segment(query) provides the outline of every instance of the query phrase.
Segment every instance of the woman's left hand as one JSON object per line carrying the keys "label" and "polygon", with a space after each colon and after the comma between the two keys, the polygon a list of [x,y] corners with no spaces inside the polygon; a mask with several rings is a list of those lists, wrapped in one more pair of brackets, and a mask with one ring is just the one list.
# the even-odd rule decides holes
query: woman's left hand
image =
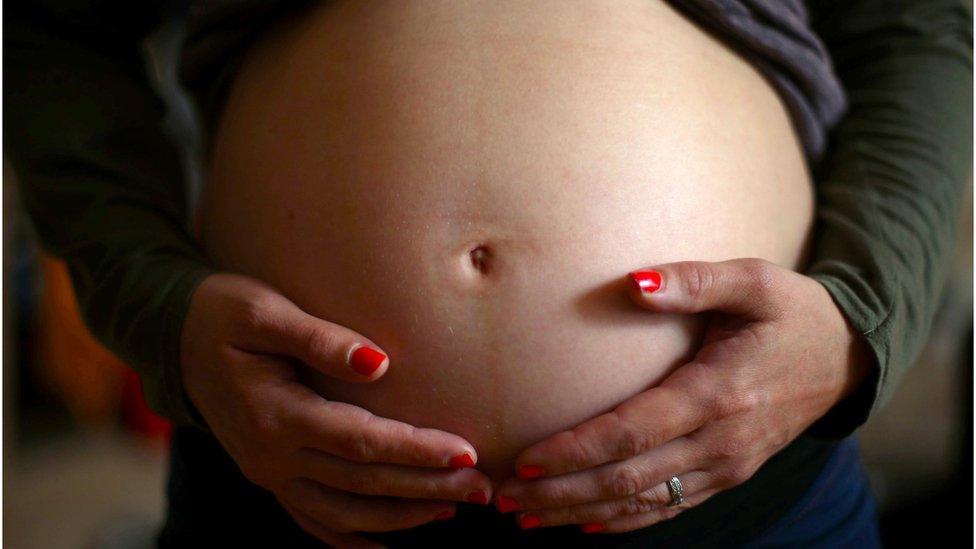
{"label": "woman's left hand", "polygon": [[[627,400],[612,411],[529,447],[517,459],[518,476],[503,483],[496,492],[496,504],[502,512],[519,511],[518,520],[523,528],[578,524],[587,532],[623,532],[647,526],[672,517],[720,492],[748,480],[767,459],[783,448],[864,380],[872,363],[865,343],[850,327],[824,287],[815,280],[759,259],[739,259],[719,263],[693,262],[674,263],[631,272],[633,301],[652,312],[693,313],[712,311],[701,348],[693,360],[675,370],[664,382]],[[674,475],[681,480],[684,503],[670,507],[671,496],[666,483]]]}

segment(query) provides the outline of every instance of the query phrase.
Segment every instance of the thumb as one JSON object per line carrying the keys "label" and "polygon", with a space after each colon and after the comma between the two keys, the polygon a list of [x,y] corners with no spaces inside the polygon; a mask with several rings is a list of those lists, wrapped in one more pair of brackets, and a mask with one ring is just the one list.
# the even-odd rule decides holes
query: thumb
{"label": "thumb", "polygon": [[631,298],[639,305],[652,311],[688,314],[715,310],[743,316],[759,317],[768,312],[777,282],[782,276],[784,269],[764,260],[748,258],[716,262],[685,261],[644,268],[629,273]]}
{"label": "thumb", "polygon": [[301,361],[310,367],[332,377],[354,382],[372,382],[384,375],[390,364],[386,354],[370,340],[350,329],[309,315],[290,302],[283,300],[276,306],[262,313],[265,319],[252,327],[254,332],[250,339],[251,344],[261,347],[257,351],[292,357]]}

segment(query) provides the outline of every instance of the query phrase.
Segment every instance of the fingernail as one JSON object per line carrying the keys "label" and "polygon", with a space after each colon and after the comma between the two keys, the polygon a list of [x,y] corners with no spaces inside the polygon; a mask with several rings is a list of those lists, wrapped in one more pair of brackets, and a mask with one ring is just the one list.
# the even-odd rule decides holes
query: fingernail
{"label": "fingernail", "polygon": [[522,480],[529,480],[533,479],[538,478],[544,475],[545,471],[540,467],[532,465],[524,465],[519,468],[517,472],[518,478]]}
{"label": "fingernail", "polygon": [[372,375],[381,365],[387,357],[385,354],[368,347],[362,346],[354,351],[350,357],[349,362],[352,369],[361,375],[368,377]]}
{"label": "fingernail", "polygon": [[582,525],[581,526],[581,530],[585,533],[597,533],[601,532],[605,530],[605,526],[601,523],[587,523]]}
{"label": "fingernail", "polygon": [[524,529],[528,529],[535,528],[540,526],[542,521],[538,516],[531,514],[523,514],[518,519],[520,528]]}
{"label": "fingernail", "polygon": [[434,518],[434,520],[439,521],[450,520],[455,516],[455,512],[452,510],[447,510],[437,514]]}
{"label": "fingernail", "polygon": [[507,513],[518,510],[520,508],[520,504],[513,498],[508,497],[504,496],[496,496],[496,506],[501,513]]}
{"label": "fingernail", "polygon": [[489,503],[489,498],[487,492],[484,490],[478,490],[470,492],[466,495],[466,500],[471,503],[485,505]]}
{"label": "fingernail", "polygon": [[449,461],[449,466],[456,469],[467,468],[474,467],[475,461],[469,453],[463,453],[452,457]]}
{"label": "fingernail", "polygon": [[662,277],[659,272],[650,270],[643,270],[629,273],[630,278],[637,289],[643,293],[649,294],[657,291],[661,288]]}

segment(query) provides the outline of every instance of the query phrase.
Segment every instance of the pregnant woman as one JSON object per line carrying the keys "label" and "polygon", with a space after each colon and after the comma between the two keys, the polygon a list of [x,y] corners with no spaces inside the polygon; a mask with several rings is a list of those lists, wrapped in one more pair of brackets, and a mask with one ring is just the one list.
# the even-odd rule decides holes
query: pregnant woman
{"label": "pregnant woman", "polygon": [[[188,53],[207,51],[228,77],[206,111],[212,123],[207,181],[194,225],[207,267],[182,231],[179,192],[149,169],[133,200],[125,186],[102,191],[118,199],[100,220],[113,228],[92,229],[93,208],[76,221],[85,234],[109,238],[133,257],[101,257],[57,229],[41,192],[28,196],[47,242],[99,274],[81,278],[80,294],[112,293],[111,323],[89,312],[102,336],[136,365],[177,363],[181,368],[142,369],[151,395],[170,417],[213,430],[179,429],[175,437],[165,544],[178,546],[206,539],[301,545],[322,541],[338,546],[501,544],[838,544],[871,537],[870,508],[854,447],[804,435],[844,438],[889,389],[890,365],[910,362],[935,300],[905,305],[905,281],[922,278],[920,294],[934,296],[939,277],[915,272],[941,267],[947,235],[917,246],[886,234],[904,229],[886,217],[912,203],[930,174],[879,179],[912,191],[906,204],[849,174],[854,161],[839,162],[820,185],[822,226],[814,239],[814,167],[824,152],[824,131],[840,115],[837,84],[794,3],[765,13],[773,22],[705,9],[714,3],[610,2],[327,2],[295,10],[249,12],[275,24],[258,30],[230,7]],[[870,161],[860,139],[870,135],[886,157],[899,147],[876,140],[877,116],[855,86],[844,154]],[[966,164],[939,158],[951,174],[918,227],[934,219],[951,224],[953,192]],[[902,125],[919,135],[941,126],[959,146],[961,132],[938,111],[906,114]],[[221,36],[248,35],[247,53],[231,64],[219,55]],[[145,144],[114,130],[110,150],[126,151],[134,167]],[[838,29],[838,40],[894,25],[875,13],[862,28]],[[39,146],[28,139],[20,157],[40,163]],[[958,100],[950,84],[925,97]],[[32,188],[59,193],[38,174]],[[914,70],[888,76],[895,90]],[[161,215],[137,205],[157,201]]]}

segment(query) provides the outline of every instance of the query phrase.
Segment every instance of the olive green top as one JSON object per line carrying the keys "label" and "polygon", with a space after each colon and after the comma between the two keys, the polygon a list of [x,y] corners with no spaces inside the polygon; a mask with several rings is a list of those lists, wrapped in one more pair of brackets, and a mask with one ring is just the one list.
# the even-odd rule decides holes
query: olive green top
{"label": "olive green top", "polygon": [[[179,364],[181,330],[194,289],[212,270],[186,230],[186,196],[179,152],[162,128],[164,109],[148,80],[139,44],[166,14],[139,2],[28,2],[6,7],[4,73],[5,151],[16,170],[23,198],[44,247],[67,261],[86,322],[96,336],[139,372],[151,407],[178,424],[204,424],[183,392]],[[883,405],[923,347],[937,306],[972,165],[972,15],[966,0],[837,0],[810,2],[811,24],[826,44],[849,98],[849,113],[832,132],[827,154],[815,173],[818,202],[814,252],[808,273],[822,283],[874,352],[878,366],[858,390],[812,427],[808,434],[828,438],[846,436]]]}

